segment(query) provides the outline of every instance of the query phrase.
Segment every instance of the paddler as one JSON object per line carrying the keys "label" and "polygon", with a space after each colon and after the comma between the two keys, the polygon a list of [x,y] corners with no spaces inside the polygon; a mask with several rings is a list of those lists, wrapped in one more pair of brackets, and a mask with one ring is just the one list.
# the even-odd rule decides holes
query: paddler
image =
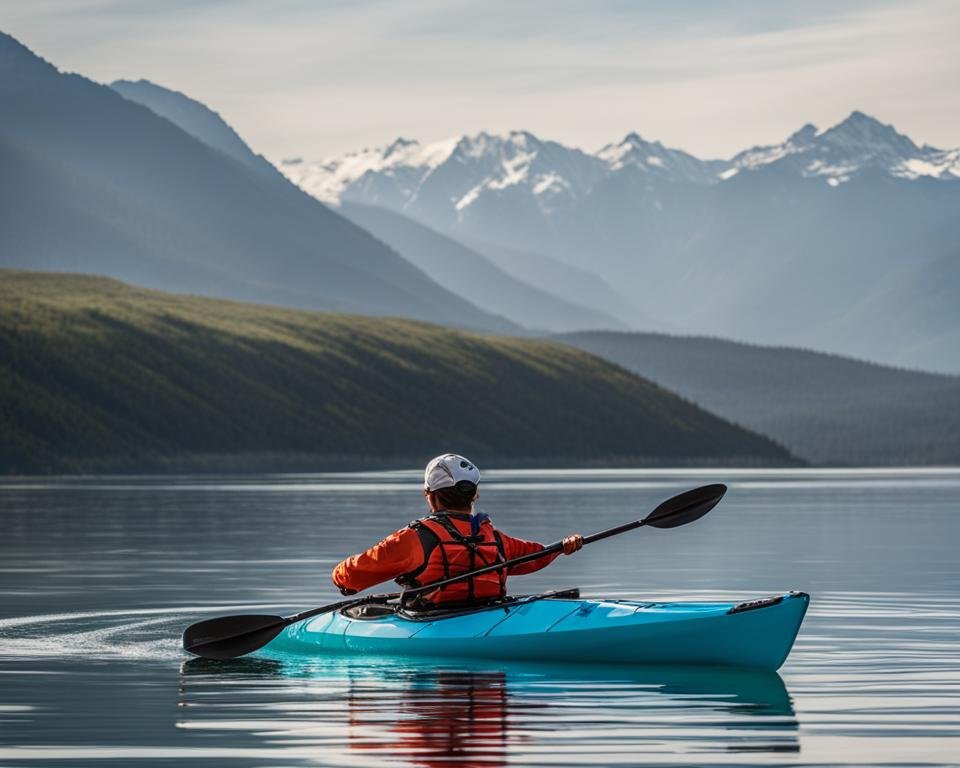
{"label": "paddler", "polygon": [[[431,514],[393,533],[365,552],[349,557],[338,564],[332,572],[333,581],[343,595],[350,595],[391,579],[404,587],[410,588],[432,583],[498,562],[502,562],[545,549],[543,544],[512,537],[496,529],[487,515],[472,508],[478,497],[480,471],[471,461],[457,454],[444,454],[431,460],[425,468],[423,492]],[[507,576],[531,573],[547,566],[560,552],[555,552],[523,564],[473,577],[420,595],[415,602],[422,607],[473,605],[489,602],[505,597]],[[563,539],[563,554],[569,555],[582,548],[583,536],[575,534]]]}

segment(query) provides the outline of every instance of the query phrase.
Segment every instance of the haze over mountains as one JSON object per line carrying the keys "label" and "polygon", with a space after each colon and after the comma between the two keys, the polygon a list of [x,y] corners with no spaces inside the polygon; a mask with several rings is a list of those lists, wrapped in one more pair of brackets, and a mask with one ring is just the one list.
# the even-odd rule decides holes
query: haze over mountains
{"label": "haze over mountains", "polygon": [[715,338],[641,333],[587,332],[563,335],[558,339],[618,364],[677,393],[716,414],[769,436],[812,465],[882,466],[953,465],[960,463],[960,377],[904,370],[807,350],[742,344]]}
{"label": "haze over mountains", "polygon": [[[487,311],[508,319],[520,327],[540,331],[559,331],[592,328],[620,329],[634,326],[637,319],[647,319],[640,310],[608,286],[596,274],[573,269],[546,257],[536,257],[541,262],[536,274],[524,273],[522,265],[531,261],[520,254],[500,262],[497,247],[485,243],[470,247],[395,212],[375,206],[343,205],[340,212],[388,245],[441,286]],[[231,127],[215,112],[184,94],[170,90],[144,80],[133,82],[120,80],[111,86],[126,98],[142,104],[209,146],[235,158],[259,173],[277,174],[275,169],[253,152]],[[478,325],[474,320],[474,326],[502,330],[497,324]]]}
{"label": "haze over mountains", "polygon": [[190,135],[259,172],[271,176],[276,170],[265,158],[255,153],[228,123],[217,113],[205,105],[180,93],[142,79],[137,81],[117,80],[110,84],[111,88],[128,100],[137,102],[173,123]]}
{"label": "haze over mountains", "polygon": [[[822,132],[808,124],[778,145],[750,148],[727,160],[703,160],[633,134],[592,154],[519,131],[502,136],[483,133],[423,146],[409,139],[320,162],[286,161],[280,169],[306,191],[334,205],[346,202],[389,208],[462,240],[480,239],[498,246],[549,255],[600,275],[656,321],[672,327],[768,343],[801,345],[933,370],[960,371],[960,309],[951,301],[916,302],[924,286],[960,284],[960,250],[956,247],[960,205],[960,151],[919,146],[890,126],[855,111],[846,120]],[[896,332],[876,334],[874,328],[892,326]]]}
{"label": "haze over mountains", "polygon": [[[148,286],[292,306],[411,317],[464,327],[511,331],[519,327],[443,289],[373,236],[296,188],[265,162],[242,162],[243,149],[232,136],[231,152],[215,150],[168,120],[108,88],[74,74],[64,74],[7,35],[0,36],[0,266],[101,273]],[[202,109],[184,117],[196,129],[202,122]]]}
{"label": "haze over mountains", "polygon": [[600,310],[593,310],[564,299],[515,278],[484,255],[403,215],[379,207],[345,203],[338,208],[343,215],[387,243],[442,286],[473,301],[487,310],[505,316],[531,329],[627,328],[626,323]]}

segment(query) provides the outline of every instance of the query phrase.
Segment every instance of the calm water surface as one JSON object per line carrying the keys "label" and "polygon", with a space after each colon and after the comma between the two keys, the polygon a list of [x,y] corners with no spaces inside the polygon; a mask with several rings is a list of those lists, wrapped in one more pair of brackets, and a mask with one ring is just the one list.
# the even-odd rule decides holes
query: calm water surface
{"label": "calm water surface", "polygon": [[665,497],[699,484],[723,480],[732,487],[722,505],[695,525],[671,531],[640,531],[597,543],[535,575],[512,579],[514,593],[580,585],[585,595],[647,599],[744,599],[791,589],[808,590],[814,599],[793,652],[779,675],[714,670],[365,660],[249,658],[225,664],[188,659],[178,647],[182,627],[201,618],[238,611],[293,611],[338,599],[327,575],[334,563],[422,513],[417,473],[216,478],[8,480],[0,484],[0,766],[244,766],[377,765],[458,766],[688,763],[699,765],[958,765],[960,755],[960,471],[683,471],[488,472],[479,505],[507,532],[549,542],[573,531],[589,532],[641,516]]}

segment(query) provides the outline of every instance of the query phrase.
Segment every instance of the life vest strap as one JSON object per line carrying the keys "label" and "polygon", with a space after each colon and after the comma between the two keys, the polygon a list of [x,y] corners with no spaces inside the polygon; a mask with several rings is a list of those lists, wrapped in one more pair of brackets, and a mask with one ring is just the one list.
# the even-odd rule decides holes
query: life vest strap
{"label": "life vest strap", "polygon": [[[416,569],[400,576],[396,580],[402,587],[422,587],[418,577],[425,571],[436,548],[440,549],[441,566],[444,580],[458,574],[451,573],[448,547],[457,546],[462,547],[468,552],[469,564],[465,571],[471,571],[479,567],[477,561],[483,566],[506,561],[505,551],[502,538],[499,532],[493,529],[493,541],[488,541],[480,530],[484,522],[489,522],[489,517],[483,513],[470,516],[471,528],[471,535],[462,534],[451,521],[446,513],[440,513],[412,522],[408,527],[416,531],[420,539],[424,554],[423,563]],[[500,598],[506,596],[506,572],[501,570],[497,572]],[[475,587],[474,578],[463,579],[467,586],[467,602],[475,599]],[[480,549],[492,546],[496,549],[493,560],[489,560]],[[433,526],[441,528],[450,538],[445,540]]]}

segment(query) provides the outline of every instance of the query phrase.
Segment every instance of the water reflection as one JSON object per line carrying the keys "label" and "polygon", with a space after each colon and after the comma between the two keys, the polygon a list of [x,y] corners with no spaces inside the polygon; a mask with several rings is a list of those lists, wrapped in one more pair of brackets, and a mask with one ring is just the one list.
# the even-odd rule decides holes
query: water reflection
{"label": "water reflection", "polygon": [[516,718],[508,692],[506,673],[498,672],[441,671],[412,674],[405,690],[397,702],[396,720],[387,727],[393,743],[383,743],[379,736],[384,713],[380,698],[367,691],[352,689],[348,697],[350,748],[357,751],[394,753],[408,756],[413,764],[431,767],[452,763],[464,766],[498,766],[506,763],[508,743],[523,743],[525,737],[511,738],[511,717]]}
{"label": "water reflection", "polygon": [[483,504],[505,530],[548,541],[570,530],[613,526],[687,488],[726,478],[731,486],[722,506],[694,526],[619,537],[518,581],[515,588],[532,593],[577,585],[589,596],[668,600],[738,600],[798,587],[816,596],[783,672],[790,697],[779,677],[692,671],[459,664],[417,665],[398,660],[255,658],[230,666],[183,665],[179,634],[192,621],[232,613],[288,613],[340,599],[328,579],[332,564],[418,515],[414,474],[233,478],[25,479],[0,483],[0,766],[14,768],[188,765],[192,768],[290,768],[295,765],[555,764],[832,765],[957,765],[960,745],[960,581],[956,545],[960,532],[958,470],[723,471],[504,472],[488,474]]}
{"label": "water reflection", "polygon": [[791,700],[781,678],[776,673],[704,668],[613,668],[602,665],[483,664],[459,662],[439,666],[415,660],[285,656],[220,662],[194,659],[181,667],[181,729],[258,736],[274,749],[321,764],[381,764],[396,761],[428,768],[444,765],[489,767],[534,759],[540,762],[594,762],[650,761],[692,752],[700,756],[799,752],[798,727]]}

